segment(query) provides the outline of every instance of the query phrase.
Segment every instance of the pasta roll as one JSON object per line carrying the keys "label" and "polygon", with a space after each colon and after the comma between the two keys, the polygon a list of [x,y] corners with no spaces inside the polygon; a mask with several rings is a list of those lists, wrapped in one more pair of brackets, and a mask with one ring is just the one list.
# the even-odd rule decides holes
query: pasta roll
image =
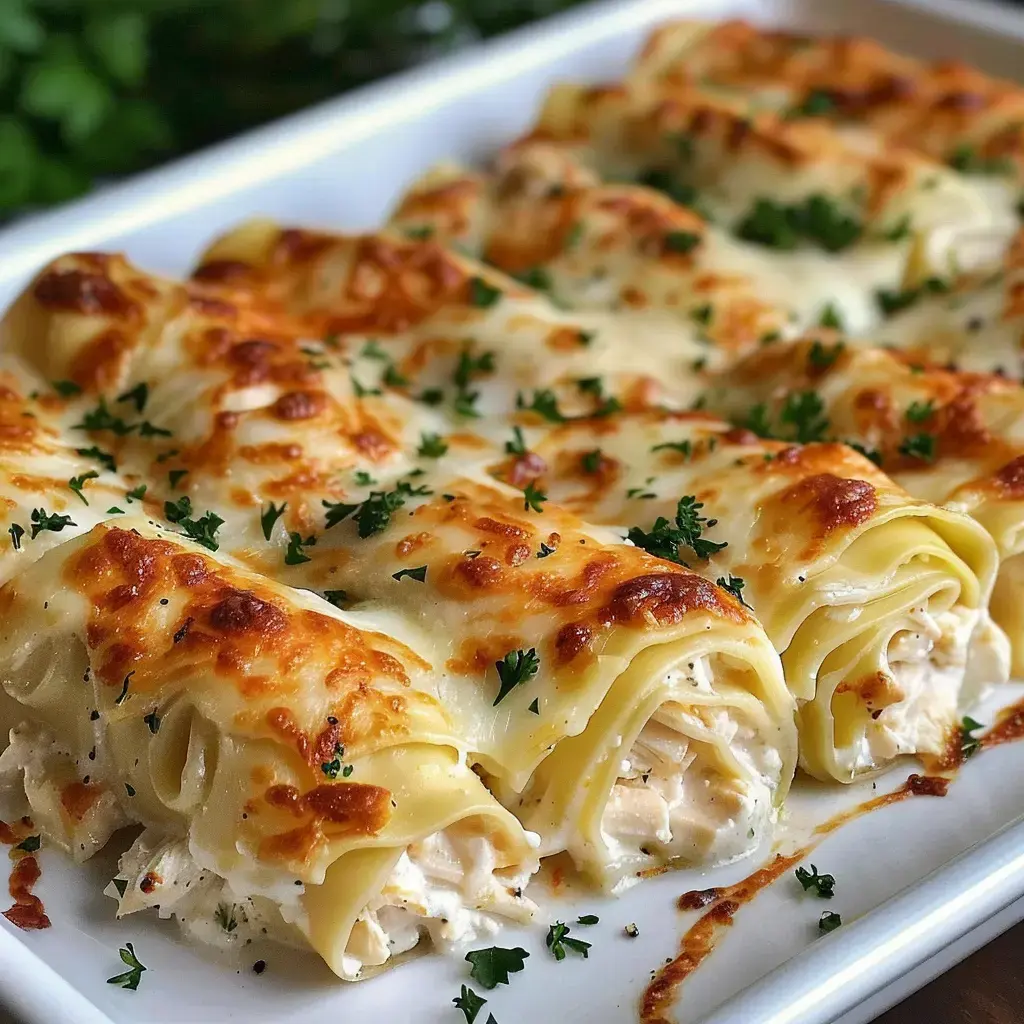
{"label": "pasta roll", "polygon": [[[684,562],[736,591],[752,607],[782,657],[788,684],[800,703],[802,767],[818,777],[849,781],[908,753],[941,755],[958,720],[958,707],[985,684],[1007,678],[1006,639],[988,620],[987,603],[996,567],[996,551],[983,530],[966,517],[909,497],[860,455],[838,444],[799,444],[760,440],[748,429],[733,429],[706,414],[653,411],[525,430],[533,487],[587,520],[618,528],[638,545],[663,558]],[[521,472],[523,458],[507,457],[491,469],[504,477]]]}
{"label": "pasta roll", "polygon": [[786,430],[779,418],[809,394],[815,395],[823,434],[860,445],[910,493],[970,515],[993,536],[1001,561],[992,601],[992,616],[1006,631],[1013,645],[1013,672],[1024,670],[1022,622],[1014,589],[1020,580],[1024,535],[1021,529],[1021,474],[1024,463],[1024,402],[1019,385],[995,376],[921,368],[906,357],[893,352],[810,341],[770,347],[739,364],[706,392],[708,404],[736,421],[750,423],[762,430]]}
{"label": "pasta roll", "polygon": [[[278,936],[310,944],[340,977],[355,980],[418,944],[422,932],[441,942],[490,933],[501,918],[527,919],[533,907],[520,893],[536,863],[536,841],[495,801],[466,763],[464,745],[432,691],[432,665],[405,643],[380,630],[374,615],[340,612],[321,600],[263,579],[137,517],[102,526],[49,552],[0,589],[0,667],[5,725],[14,733],[1,765],[9,773],[21,773],[32,808],[51,803],[39,823],[47,837],[86,856],[124,823],[140,823],[145,830],[122,860],[116,892],[123,914],[149,906],[186,918],[199,933],[227,906],[241,924],[270,925]],[[95,840],[82,843],[84,824]]]}

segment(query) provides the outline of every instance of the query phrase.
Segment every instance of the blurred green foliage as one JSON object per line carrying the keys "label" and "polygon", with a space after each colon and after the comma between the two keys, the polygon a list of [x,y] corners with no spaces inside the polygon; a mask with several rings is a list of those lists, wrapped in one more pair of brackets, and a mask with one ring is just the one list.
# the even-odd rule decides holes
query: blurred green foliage
{"label": "blurred green foliage", "polygon": [[257,0],[0,0],[0,214],[66,200],[88,189],[96,179],[128,173],[282,115],[365,82],[572,5],[575,0]]}

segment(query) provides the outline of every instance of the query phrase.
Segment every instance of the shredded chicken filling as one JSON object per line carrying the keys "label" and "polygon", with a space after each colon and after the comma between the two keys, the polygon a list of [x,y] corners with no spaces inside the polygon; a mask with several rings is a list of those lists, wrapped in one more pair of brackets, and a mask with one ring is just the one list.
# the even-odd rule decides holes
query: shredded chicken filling
{"label": "shredded chicken filling", "polygon": [[[619,857],[643,856],[705,864],[725,863],[746,856],[758,845],[775,818],[773,795],[782,772],[781,756],[758,728],[740,709],[724,705],[695,705],[689,707],[673,702],[664,704],[643,727],[621,765],[602,818],[602,833],[612,852]],[[696,693],[713,694],[712,674],[706,659],[700,658],[680,673]],[[733,761],[720,760],[715,743],[725,744]]]}

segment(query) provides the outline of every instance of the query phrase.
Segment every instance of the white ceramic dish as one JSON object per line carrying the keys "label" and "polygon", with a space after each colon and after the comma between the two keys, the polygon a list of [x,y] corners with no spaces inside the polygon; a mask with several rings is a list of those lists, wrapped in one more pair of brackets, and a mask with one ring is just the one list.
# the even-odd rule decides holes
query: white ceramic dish
{"label": "white ceramic dish", "polygon": [[[401,76],[98,194],[70,207],[20,223],[0,235],[0,302],[6,303],[45,259],[68,249],[117,248],[152,270],[184,273],[208,238],[244,216],[261,213],[289,221],[356,229],[376,224],[404,185],[430,162],[448,156],[479,158],[529,124],[545,86],[559,77],[606,78],[620,73],[650,27],[668,17],[737,15],[816,30],[862,32],[921,55],[957,55],[1000,74],[1012,74],[1024,50],[1024,16],[1004,8],[946,0],[612,0],[527,29],[469,54]],[[987,751],[968,764],[945,799],[915,798],[855,820],[827,838],[810,859],[838,879],[831,905],[804,896],[790,874],[744,908],[714,954],[680,990],[679,1021],[860,1024],[1024,915],[1024,798],[1010,781],[1024,775],[1024,743]],[[0,1004],[30,1024],[244,1021],[248,1024],[365,1019],[436,1024],[463,1020],[451,1003],[469,969],[458,957],[424,956],[373,981],[343,986],[310,956],[249,946],[236,963],[181,944],[173,925],[137,917],[119,924],[101,890],[112,873],[113,855],[81,868],[45,850],[40,893],[54,922],[50,931],[23,934],[0,919]],[[529,949],[528,968],[507,987],[485,994],[498,1024],[559,1021],[616,1024],[636,1020],[637,1002],[652,972],[672,956],[692,917],[675,911],[675,896],[686,890],[734,882],[758,865],[757,859],[708,873],[676,872],[648,881],[617,900],[539,894],[544,906],[536,926],[506,931],[499,942]],[[800,780],[791,801],[790,837],[795,846],[815,823],[874,794],[870,782],[843,792]],[[593,946],[589,960],[554,961],[543,946],[547,923],[596,912],[602,921],[585,932]],[[104,979],[120,971],[117,947],[131,940],[148,970],[137,993],[107,986]],[[825,908],[842,913],[844,927],[824,938],[817,937],[817,917]],[[1022,696],[1016,684],[997,694],[975,716],[989,722],[996,708]],[[912,765],[877,781],[878,793],[899,786]],[[636,940],[622,934],[631,921],[641,929]],[[261,957],[269,966],[259,977],[250,968]]]}

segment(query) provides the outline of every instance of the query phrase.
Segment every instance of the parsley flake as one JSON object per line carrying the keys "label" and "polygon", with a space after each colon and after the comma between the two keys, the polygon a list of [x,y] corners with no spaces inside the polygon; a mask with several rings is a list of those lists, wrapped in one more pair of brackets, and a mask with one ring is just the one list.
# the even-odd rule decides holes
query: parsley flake
{"label": "parsley flake", "polygon": [[982,744],[981,738],[972,734],[978,730],[984,728],[983,724],[966,715],[961,722],[961,742],[960,747],[962,758],[966,760],[975,754],[980,748]]}
{"label": "parsley flake", "polygon": [[479,276],[473,276],[469,282],[469,301],[471,305],[480,308],[489,308],[499,301],[502,295],[501,290],[491,285]]}
{"label": "parsley flake", "polygon": [[324,599],[334,606],[340,608],[344,607],[348,600],[347,592],[343,590],[325,590],[323,594]]}
{"label": "parsley flake", "polygon": [[97,447],[93,446],[88,448],[77,448],[76,453],[84,457],[92,458],[100,462],[103,467],[112,471],[116,471],[116,462],[114,456],[109,453],[103,451]]}
{"label": "parsley flake", "polygon": [[270,502],[268,507],[262,510],[260,518],[262,531],[266,540],[270,540],[274,527],[281,516],[283,516],[287,508],[287,502],[282,503],[280,506],[276,506],[274,502]]}
{"label": "parsley flake", "polygon": [[665,517],[658,517],[648,533],[637,527],[630,528],[627,537],[632,543],[654,555],[682,565],[687,564],[679,557],[679,547],[686,546],[693,550],[699,559],[707,559],[727,546],[727,542],[715,542],[704,539],[701,533],[717,524],[717,519],[708,519],[700,515],[700,511],[704,506],[693,496],[685,496],[678,501],[674,527]]}
{"label": "parsley flake", "polygon": [[798,867],[795,872],[796,877],[805,892],[812,890],[817,897],[824,899],[831,899],[834,895],[835,878],[829,874],[820,875],[815,865],[811,864],[810,871],[802,867]]}
{"label": "parsley flake", "polygon": [[826,934],[835,930],[842,925],[842,920],[840,914],[830,911],[826,911],[821,916],[818,923],[818,927],[821,932]]}
{"label": "parsley flake", "polygon": [[148,727],[150,732],[155,735],[159,730],[161,722],[161,719],[155,710],[144,716],[144,721]]}
{"label": "parsley flake", "polygon": [[83,489],[84,485],[88,480],[98,478],[99,474],[97,471],[91,471],[72,478],[68,482],[69,487],[80,499],[84,504],[89,505],[88,499],[84,496]]}
{"label": "parsley flake", "polygon": [[421,433],[420,438],[421,443],[416,453],[421,457],[428,458],[439,458],[443,456],[447,453],[449,447],[439,434],[429,433]]}
{"label": "parsley flake", "polygon": [[527,455],[528,451],[522,430],[519,426],[513,427],[513,440],[505,442],[504,450],[508,454],[518,456],[522,456]]}
{"label": "parsley flake", "polygon": [[183,478],[189,474],[189,470],[185,469],[175,469],[168,472],[169,487],[176,489]]}
{"label": "parsley flake", "polygon": [[13,523],[8,529],[14,551],[21,551],[21,541],[24,536],[26,531],[20,524]]}
{"label": "parsley flake", "polygon": [[592,944],[569,936],[570,928],[562,922],[557,922],[550,926],[546,939],[546,944],[551,951],[556,961],[561,961],[566,958],[566,948],[581,955],[586,959]]}
{"label": "parsley flake", "polygon": [[524,499],[524,511],[532,510],[536,512],[542,512],[544,502],[547,500],[547,495],[539,490],[531,480],[526,486],[523,491]]}
{"label": "parsley flake", "polygon": [[30,539],[35,539],[39,533],[46,531],[55,532],[60,532],[67,526],[78,526],[69,515],[54,514],[48,513],[42,508],[34,508],[30,514],[31,525]]}
{"label": "parsley flake", "polygon": [[13,848],[17,850],[28,853],[35,853],[40,849],[41,843],[41,837],[37,835],[27,837]]}
{"label": "parsley flake", "polygon": [[148,401],[149,391],[147,383],[143,382],[132,389],[118,395],[116,400],[118,403],[131,402],[135,404],[136,408],[139,413],[143,412]]}
{"label": "parsley flake", "polygon": [[147,485],[141,484],[126,493],[127,502],[130,503],[134,500],[141,501],[144,499],[147,489]]}
{"label": "parsley flake", "polygon": [[540,661],[535,648],[530,648],[527,652],[520,649],[508,652],[501,661],[494,662],[499,679],[499,691],[492,706],[496,706],[516,687],[525,683],[539,671]]}
{"label": "parsley flake", "polygon": [[391,492],[373,491],[362,503],[336,503],[323,500],[322,505],[327,509],[326,528],[331,528],[351,516],[358,525],[358,535],[363,539],[385,530],[390,524],[392,514],[404,505],[407,498],[431,493],[426,486],[414,488],[406,481],[401,481]]}
{"label": "parsley flake", "polygon": [[315,534],[303,539],[299,532],[289,532],[289,541],[285,555],[284,561],[286,565],[296,565],[311,561],[310,557],[303,552],[303,547],[313,546],[316,542]]}
{"label": "parsley flake", "polygon": [[580,458],[580,465],[584,473],[591,474],[595,474],[599,472],[603,456],[601,448],[597,448],[582,454]]}
{"label": "parsley flake", "polygon": [[743,597],[742,592],[745,586],[745,581],[741,578],[730,574],[728,578],[724,577],[719,577],[716,581],[717,585],[730,593],[739,600],[741,604],[749,608],[750,607]]}
{"label": "parsley flake", "polygon": [[518,947],[511,949],[494,946],[468,952],[465,959],[472,964],[471,977],[488,990],[493,989],[499,984],[509,984],[509,974],[523,971],[525,966],[524,960],[530,955],[527,951]]}
{"label": "parsley flake", "polygon": [[118,985],[124,989],[134,991],[138,989],[142,973],[148,969],[138,960],[132,942],[127,942],[125,946],[118,951],[123,963],[128,966],[129,970],[111,978],[107,979],[107,983]]}
{"label": "parsley flake", "polygon": [[407,568],[392,574],[392,578],[399,582],[403,577],[408,577],[422,583],[425,582],[428,566],[425,565],[411,569]]}
{"label": "parsley flake", "polygon": [[452,1000],[455,1007],[463,1012],[467,1024],[474,1024],[477,1017],[482,1007],[486,1004],[487,1000],[479,996],[470,988],[462,983],[460,995]]}
{"label": "parsley flake", "polygon": [[165,501],[164,508],[165,517],[172,523],[180,527],[186,536],[212,551],[216,551],[219,545],[216,539],[216,533],[225,520],[209,510],[199,519],[193,518],[190,498],[186,495],[174,501]]}
{"label": "parsley flake", "polygon": [[78,395],[82,393],[82,389],[76,382],[69,380],[58,380],[50,382],[53,389],[63,398],[70,398]]}
{"label": "parsley flake", "polygon": [[933,462],[937,454],[937,440],[935,436],[926,432],[922,432],[907,437],[901,442],[898,449],[899,453],[907,457],[927,462]]}

